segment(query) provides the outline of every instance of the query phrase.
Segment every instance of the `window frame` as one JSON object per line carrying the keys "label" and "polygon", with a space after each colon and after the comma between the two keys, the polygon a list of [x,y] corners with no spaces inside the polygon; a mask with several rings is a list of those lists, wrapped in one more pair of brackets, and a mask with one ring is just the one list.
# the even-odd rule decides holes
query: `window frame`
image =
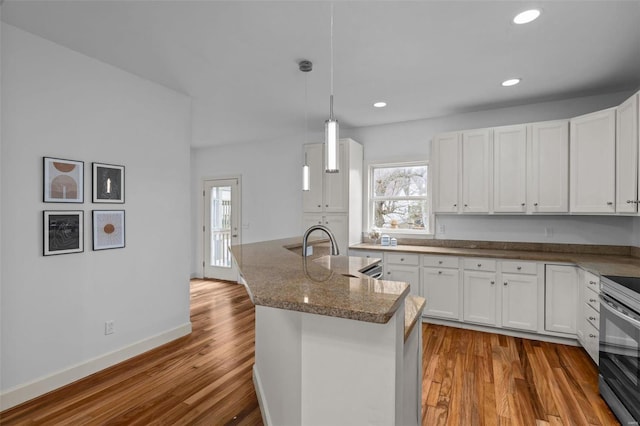
{"label": "window frame", "polygon": [[[366,218],[364,222],[367,227],[362,233],[367,237],[369,230],[376,228],[382,233],[389,234],[397,237],[420,238],[433,238],[433,234],[434,216],[432,208],[431,192],[431,172],[428,160],[413,160],[409,161],[373,161],[367,163],[366,187],[365,208]],[[414,200],[418,200],[425,199],[428,212],[428,227],[423,230],[406,229],[378,228],[374,227],[375,202],[381,199],[374,196],[374,183],[373,174],[375,169],[380,168],[405,167],[414,167],[417,166],[427,166],[427,189],[425,197],[416,196],[398,197],[383,197],[383,199]]]}

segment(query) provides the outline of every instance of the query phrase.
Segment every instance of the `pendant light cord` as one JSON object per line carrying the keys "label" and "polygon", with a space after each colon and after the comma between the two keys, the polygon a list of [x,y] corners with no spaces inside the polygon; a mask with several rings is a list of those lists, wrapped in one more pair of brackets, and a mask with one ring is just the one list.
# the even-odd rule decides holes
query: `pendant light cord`
{"label": "pendant light cord", "polygon": [[[305,75],[305,143],[308,143],[308,76],[306,72]],[[305,166],[306,164],[306,153],[305,155]]]}
{"label": "pendant light cord", "polygon": [[333,60],[334,56],[333,47],[333,37],[334,15],[334,5],[331,1],[330,8],[330,68],[330,119],[334,119],[333,112],[333,104],[334,82],[334,67]]}

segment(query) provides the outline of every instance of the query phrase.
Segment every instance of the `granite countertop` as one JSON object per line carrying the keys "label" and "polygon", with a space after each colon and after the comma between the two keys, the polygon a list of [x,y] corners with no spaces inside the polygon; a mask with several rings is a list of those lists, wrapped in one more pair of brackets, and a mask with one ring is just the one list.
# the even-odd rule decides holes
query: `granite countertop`
{"label": "granite countertop", "polygon": [[253,303],[257,305],[376,323],[387,323],[400,306],[410,291],[407,283],[372,279],[359,273],[362,269],[379,261],[375,259],[341,256],[325,256],[315,259],[304,258],[294,252],[301,245],[301,237],[292,238],[232,246],[231,250]]}
{"label": "granite countertop", "polygon": [[[640,277],[640,258],[630,255],[620,254],[619,247],[597,246],[597,250],[590,246],[586,246],[589,250],[584,249],[579,245],[569,245],[559,248],[554,245],[550,248],[542,244],[530,244],[539,249],[522,249],[527,244],[518,243],[500,243],[505,248],[483,248],[481,244],[474,244],[475,248],[463,247],[449,247],[422,245],[399,245],[394,247],[368,243],[362,243],[349,247],[352,249],[408,252],[420,254],[460,256],[461,257],[476,257],[509,259],[545,262],[559,262],[575,264],[588,271],[601,275],[615,275],[635,277]],[[606,254],[612,252],[617,254]],[[513,248],[508,247],[512,244]]]}

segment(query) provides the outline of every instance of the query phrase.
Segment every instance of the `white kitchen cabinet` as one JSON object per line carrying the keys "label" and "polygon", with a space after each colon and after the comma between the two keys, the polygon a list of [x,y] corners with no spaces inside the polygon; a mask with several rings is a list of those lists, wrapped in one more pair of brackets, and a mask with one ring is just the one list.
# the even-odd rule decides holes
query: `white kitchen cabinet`
{"label": "white kitchen cabinet", "polygon": [[527,129],[527,125],[509,126],[493,128],[493,173],[493,210],[497,213],[522,213],[526,211],[526,189]]}
{"label": "white kitchen cabinet", "polygon": [[306,162],[310,170],[310,191],[302,191],[303,217],[303,233],[310,225],[321,224],[329,227],[336,237],[341,254],[347,253],[349,244],[355,244],[361,242],[363,197],[362,190],[363,154],[363,146],[351,139],[341,139],[339,147],[339,173],[325,173],[324,166],[323,144],[308,144],[304,146]]}
{"label": "white kitchen cabinet", "polygon": [[[329,228],[334,235],[341,255],[348,253],[349,237],[348,214],[305,214],[303,217],[303,231],[314,225],[323,225]],[[327,238],[326,234],[320,231],[314,231],[311,235],[324,238]]]}
{"label": "white kitchen cabinet", "polygon": [[383,262],[383,280],[400,281],[405,282],[410,285],[410,294],[419,296],[421,295],[419,273],[419,257],[417,254],[397,252],[391,253],[384,253]]}
{"label": "white kitchen cabinet", "polygon": [[530,135],[528,149],[528,175],[527,198],[527,211],[533,213],[567,213],[569,206],[569,122],[566,120],[535,123],[530,125]]}
{"label": "white kitchen cabinet", "polygon": [[600,306],[599,297],[599,277],[593,273],[580,269],[579,274],[581,298],[578,305],[577,334],[578,340],[597,365],[599,361],[599,310]]}
{"label": "white kitchen cabinet", "polygon": [[545,329],[549,331],[576,335],[577,331],[577,311],[579,304],[579,283],[578,268],[570,265],[565,265],[547,264],[545,267]]}
{"label": "white kitchen cabinet", "polygon": [[491,129],[480,129],[478,130],[468,131],[462,132],[462,206],[461,211],[464,213],[489,213],[492,175],[491,170]]}
{"label": "white kitchen cabinet", "polygon": [[433,204],[435,213],[456,213],[459,211],[461,175],[461,169],[460,165],[461,157],[461,137],[459,132],[454,132],[435,136],[432,142],[432,154],[430,163],[433,171]]}
{"label": "white kitchen cabinet", "polygon": [[501,277],[502,285],[502,326],[515,329],[533,331],[537,331],[538,309],[538,279],[537,275],[532,275],[509,273],[503,273]]}
{"label": "white kitchen cabinet", "polygon": [[615,141],[616,111],[615,107],[570,119],[570,211],[574,213],[615,213]]}
{"label": "white kitchen cabinet", "polygon": [[464,311],[463,315],[464,321],[493,326],[497,326],[497,297],[496,272],[475,271],[463,270],[463,299]]}
{"label": "white kitchen cabinet", "polygon": [[436,317],[457,320],[461,320],[460,310],[461,292],[462,290],[458,263],[459,263],[458,257],[446,256],[431,256],[425,255],[422,259],[423,265],[421,277],[421,281],[422,295],[428,302],[423,313],[426,316]]}
{"label": "white kitchen cabinet", "polygon": [[637,93],[624,102],[617,108],[616,115],[616,211],[619,213],[638,213],[640,177],[639,173],[639,146],[640,142],[639,135],[639,108],[638,106],[640,94]]}

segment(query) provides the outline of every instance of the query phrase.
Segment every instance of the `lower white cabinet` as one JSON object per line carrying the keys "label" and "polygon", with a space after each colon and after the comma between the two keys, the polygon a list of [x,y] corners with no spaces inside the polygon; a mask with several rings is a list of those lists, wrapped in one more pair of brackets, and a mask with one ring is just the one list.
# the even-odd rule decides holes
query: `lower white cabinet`
{"label": "lower white cabinet", "polygon": [[566,265],[547,264],[545,270],[545,330],[549,331],[576,335],[577,331],[577,312],[579,289],[578,269],[576,266]]}
{"label": "lower white cabinet", "polygon": [[578,340],[597,365],[599,362],[599,307],[599,277],[587,271],[580,270],[580,291],[582,294],[578,308],[577,331]]}
{"label": "lower white cabinet", "polygon": [[445,256],[423,256],[423,265],[435,265],[422,267],[421,284],[423,297],[428,301],[422,315],[457,320],[461,320],[460,298],[461,294],[461,283],[457,257]]}
{"label": "lower white cabinet", "polygon": [[502,273],[502,326],[516,329],[532,331],[537,331],[538,307],[538,279],[537,275],[530,275],[507,273]]}
{"label": "lower white cabinet", "polygon": [[463,317],[465,321],[494,326],[498,325],[496,312],[497,300],[496,272],[474,271],[465,270],[463,273],[464,303],[464,313]]}
{"label": "lower white cabinet", "polygon": [[402,281],[408,283],[410,286],[410,294],[418,296],[421,295],[419,273],[419,255],[408,253],[395,252],[391,253],[384,253],[383,262],[383,279],[393,281]]}

